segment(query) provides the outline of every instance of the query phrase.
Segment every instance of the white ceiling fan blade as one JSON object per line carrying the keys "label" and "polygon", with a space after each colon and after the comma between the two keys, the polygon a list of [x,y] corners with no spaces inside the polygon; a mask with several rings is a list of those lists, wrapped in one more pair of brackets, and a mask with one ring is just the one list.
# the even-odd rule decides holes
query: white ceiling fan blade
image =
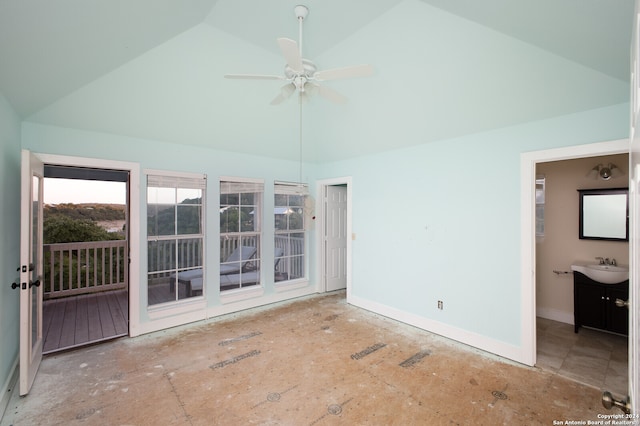
{"label": "white ceiling fan blade", "polygon": [[302,73],[304,69],[303,67],[302,58],[296,41],[286,38],[278,38],[277,41],[287,64],[292,69],[297,73]]}
{"label": "white ceiling fan blade", "polygon": [[333,80],[338,79],[360,77],[365,77],[373,75],[373,66],[369,64],[361,64],[363,65],[358,65],[332,69],[321,71],[315,72],[314,78],[319,81]]}
{"label": "white ceiling fan blade", "polygon": [[280,94],[273,99],[270,104],[273,105],[277,105],[281,103],[290,97],[296,90],[296,88],[294,84],[290,83],[289,84],[282,86],[281,89]]}
{"label": "white ceiling fan blade", "polygon": [[348,99],[344,96],[334,90],[322,85],[318,85],[318,94],[322,97],[334,103],[343,105],[347,103]]}
{"label": "white ceiling fan blade", "polygon": [[269,75],[246,74],[227,74],[223,76],[225,77],[223,78],[233,79],[245,79],[268,80],[282,80],[285,78],[281,76]]}

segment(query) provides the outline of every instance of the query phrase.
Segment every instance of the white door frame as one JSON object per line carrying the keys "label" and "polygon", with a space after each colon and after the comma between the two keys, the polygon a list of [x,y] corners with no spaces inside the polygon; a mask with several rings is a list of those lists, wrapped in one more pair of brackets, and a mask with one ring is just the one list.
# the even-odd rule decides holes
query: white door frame
{"label": "white door frame", "polygon": [[34,153],[46,164],[76,167],[86,167],[129,171],[129,243],[128,241],[130,257],[129,274],[129,336],[133,337],[141,334],[140,327],[140,287],[139,282],[141,261],[140,256],[140,245],[141,241],[140,232],[140,187],[141,169],[139,163],[93,158],[78,157],[59,155]]}
{"label": "white door frame", "polygon": [[352,224],[352,177],[329,178],[316,181],[316,198],[320,209],[316,208],[317,223],[319,223],[319,231],[317,235],[316,248],[316,258],[318,267],[316,273],[316,291],[322,293],[327,291],[326,286],[326,258],[324,248],[323,250],[325,236],[327,231],[325,224],[326,220],[325,214],[326,208],[325,190],[327,186],[342,185],[347,185],[347,237],[346,260],[346,292],[347,302],[351,300],[352,274],[352,243],[353,239]]}
{"label": "white door frame", "polygon": [[536,274],[535,203],[535,191],[536,165],[540,163],[589,157],[618,154],[629,153],[629,139],[611,141],[532,152],[521,153],[521,322],[522,362],[531,366],[536,364]]}

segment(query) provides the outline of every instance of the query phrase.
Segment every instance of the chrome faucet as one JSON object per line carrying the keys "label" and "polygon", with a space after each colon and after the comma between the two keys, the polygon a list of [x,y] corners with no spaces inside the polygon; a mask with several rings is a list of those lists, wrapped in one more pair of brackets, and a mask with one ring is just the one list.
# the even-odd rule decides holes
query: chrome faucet
{"label": "chrome faucet", "polygon": [[614,259],[616,258],[612,258],[611,261],[611,263],[609,263],[613,266],[616,266],[617,264],[616,260]]}
{"label": "chrome faucet", "polygon": [[602,257],[595,257],[596,260],[599,260],[599,264],[601,265],[605,264],[605,259]]}

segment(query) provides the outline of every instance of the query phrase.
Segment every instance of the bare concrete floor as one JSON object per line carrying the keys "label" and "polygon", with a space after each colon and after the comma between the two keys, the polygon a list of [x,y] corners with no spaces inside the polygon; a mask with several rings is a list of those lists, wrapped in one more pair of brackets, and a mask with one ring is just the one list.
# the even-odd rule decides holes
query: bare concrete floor
{"label": "bare concrete floor", "polygon": [[95,346],[45,357],[30,395],[24,398],[13,395],[1,425],[310,425],[538,425],[552,425],[554,420],[598,420],[598,414],[609,414],[600,404],[600,393],[597,389],[579,384],[552,372],[518,365],[346,304],[343,291],[326,296],[316,296],[232,315],[207,323],[182,327],[132,339],[125,338]]}

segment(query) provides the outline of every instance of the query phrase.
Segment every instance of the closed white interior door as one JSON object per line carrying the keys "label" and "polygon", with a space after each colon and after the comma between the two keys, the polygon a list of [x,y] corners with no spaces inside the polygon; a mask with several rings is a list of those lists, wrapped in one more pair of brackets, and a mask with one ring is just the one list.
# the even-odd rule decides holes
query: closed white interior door
{"label": "closed white interior door", "polygon": [[326,186],[325,221],[325,265],[326,291],[331,291],[346,288],[347,282],[346,260],[347,240],[347,186]]}

